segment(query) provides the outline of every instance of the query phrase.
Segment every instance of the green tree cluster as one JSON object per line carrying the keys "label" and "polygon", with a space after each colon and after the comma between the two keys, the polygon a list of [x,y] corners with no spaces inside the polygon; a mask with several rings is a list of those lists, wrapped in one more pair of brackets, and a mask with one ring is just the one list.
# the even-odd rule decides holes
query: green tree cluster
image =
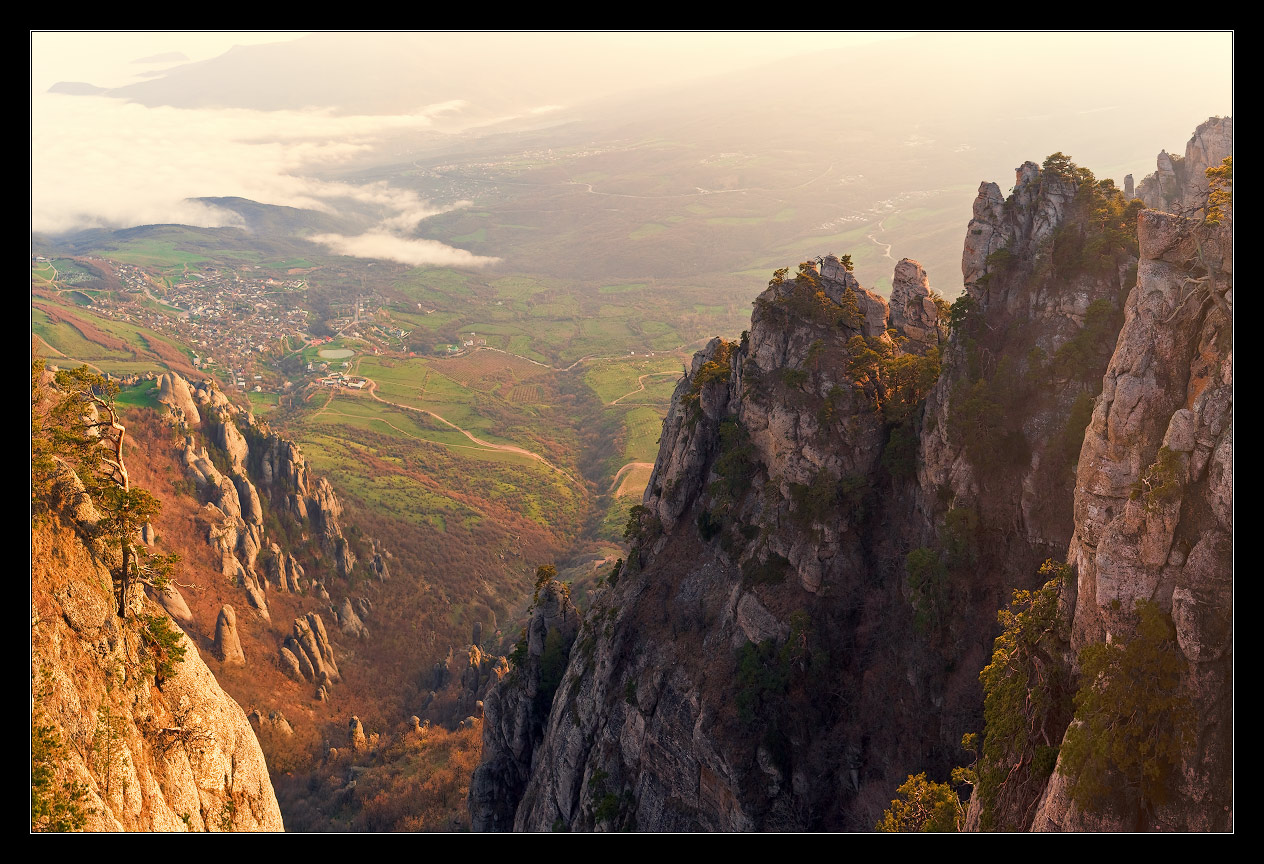
{"label": "green tree cluster", "polygon": [[682,398],[682,407],[687,410],[687,422],[692,426],[701,419],[702,411],[700,402],[702,390],[713,383],[729,381],[731,374],[731,358],[737,344],[722,339],[711,359],[705,362],[691,378],[690,389]]}
{"label": "green tree cluster", "polygon": [[164,615],[148,615],[143,618],[141,635],[152,659],[156,681],[160,684],[174,675],[186,652],[183,633]]}
{"label": "green tree cluster", "polygon": [[1054,366],[1064,377],[1100,387],[1101,373],[1113,353],[1115,338],[1123,324],[1123,314],[1109,299],[1099,298],[1088,306],[1082,327],[1056,350],[1054,357]]}
{"label": "green tree cluster", "polygon": [[829,653],[819,641],[808,612],[801,609],[790,614],[788,635],[782,643],[770,638],[759,643],[747,642],[738,649],[736,660],[736,701],[739,722],[747,733],[759,736],[760,743],[780,770],[788,777],[793,766],[793,748],[790,733],[796,722],[802,721],[803,701],[787,699],[792,688],[820,678],[827,673],[830,663]]}
{"label": "green tree cluster", "polygon": [[1205,173],[1209,183],[1207,203],[1205,210],[1205,220],[1208,225],[1220,225],[1226,219],[1232,204],[1232,155],[1224,159],[1220,165],[1208,168]]}
{"label": "green tree cluster", "polygon": [[917,775],[909,775],[907,781],[898,788],[896,797],[875,827],[877,831],[887,833],[939,833],[960,831],[964,826],[964,808],[958,796],[950,784],[930,781],[924,772]]}
{"label": "green tree cluster", "polygon": [[952,508],[946,513],[937,548],[923,547],[912,550],[905,558],[906,589],[914,614],[914,629],[923,636],[940,633],[953,617],[954,584],[964,585],[974,576],[979,561],[978,530],[979,524],[977,512],[970,508]]}
{"label": "green tree cluster", "polygon": [[33,703],[31,717],[31,831],[36,832],[61,832],[78,831],[84,828],[89,811],[87,804],[87,788],[79,781],[58,779],[59,767],[65,764],[68,753],[57,726],[49,720],[43,703],[49,691],[49,680],[45,677],[33,685]]}
{"label": "green tree cluster", "polygon": [[940,356],[938,348],[931,347],[922,355],[905,353],[891,340],[864,337],[857,334],[849,340],[847,370],[855,386],[866,394],[887,424],[896,425],[911,418],[938,379],[940,372]]}
{"label": "green tree cluster", "polygon": [[[843,291],[839,303],[832,300],[825,292],[814,264],[810,261],[801,263],[797,274],[790,284],[789,290],[783,289],[773,302],[758,298],[755,305],[762,310],[783,309],[796,320],[816,322],[831,327],[844,327],[854,330],[859,330],[863,321],[857,296],[849,287]],[[775,271],[770,287],[781,286],[786,283],[787,267]]]}
{"label": "green tree cluster", "polygon": [[167,586],[179,557],[153,555],[139,541],[139,531],[161,510],[161,502],[146,490],[131,485],[124,458],[126,431],[117,402],[119,384],[90,371],[86,366],[56,372],[52,388],[44,386],[43,360],[37,356],[32,360],[32,513],[39,519],[55,508],[65,482],[57,460],[70,467],[102,516],[91,530],[94,539],[101,541],[108,556],[117,556],[112,571],[118,617],[126,617],[132,586],[139,583],[161,589]]}
{"label": "green tree cluster", "polygon": [[1126,199],[1111,179],[1098,181],[1090,170],[1076,165],[1060,152],[1046,160],[1044,172],[1076,183],[1076,191],[1069,211],[1053,234],[1047,263],[1062,277],[1083,273],[1104,274],[1116,269],[1126,259],[1138,256],[1136,225],[1138,216],[1144,205],[1140,199]]}
{"label": "green tree cluster", "polygon": [[1183,488],[1182,479],[1184,472],[1182,454],[1165,446],[1159,449],[1154,463],[1147,467],[1132,485],[1130,492],[1130,499],[1140,501],[1143,509],[1147,512],[1154,512],[1167,503],[1179,498]]}
{"label": "green tree cluster", "polygon": [[1060,658],[1064,640],[1058,614],[1059,596],[1071,568],[1048,560],[1039,571],[1047,580],[1038,591],[1015,591],[1010,606],[997,614],[1003,631],[995,640],[991,662],[979,674],[984,690],[985,731],[981,756],[976,766],[976,792],[980,799],[980,825],[983,830],[1025,830],[1047,777],[1052,773],[1057,757],[1057,745],[1070,718],[1071,678]]}
{"label": "green tree cluster", "polygon": [[1089,645],[1080,653],[1081,685],[1075,696],[1074,723],[1067,729],[1059,771],[1069,778],[1071,798],[1084,810],[1097,812],[1113,807],[1125,812],[1136,807],[1145,816],[1169,798],[1173,770],[1180,762],[1182,749],[1192,740],[1195,717],[1191,700],[1180,684],[1185,663],[1179,649],[1173,622],[1153,601],[1139,600],[1136,605],[1136,632],[1130,640]]}

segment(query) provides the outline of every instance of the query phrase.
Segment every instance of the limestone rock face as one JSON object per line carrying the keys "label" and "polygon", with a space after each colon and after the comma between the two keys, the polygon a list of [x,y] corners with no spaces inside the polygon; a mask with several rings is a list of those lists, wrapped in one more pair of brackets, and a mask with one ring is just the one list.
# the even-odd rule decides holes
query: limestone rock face
{"label": "limestone rock face", "polygon": [[292,633],[287,636],[279,650],[279,665],[284,672],[298,680],[293,673],[296,667],[299,675],[308,682],[320,685],[326,682],[337,682],[341,680],[340,675],[323,621],[318,613],[310,612],[303,617],[295,619]]}
{"label": "limestone rock face", "polygon": [[57,472],[53,482],[53,495],[55,505],[78,524],[88,529],[94,528],[102,517],[88,493],[83,482],[69,464],[60,457],[53,457]]}
{"label": "limestone rock face", "polygon": [[[857,603],[869,569],[858,512],[811,510],[808,489],[838,490],[844,478],[864,477],[877,472],[886,435],[870,394],[847,374],[851,340],[861,336],[896,350],[887,334],[889,319],[885,300],[864,290],[837,258],[827,257],[793,279],[775,279],[756,302],[748,337],[740,344],[714,340],[693,358],[689,375],[678,385],[662,430],[660,453],[644,500],[643,537],[616,589],[577,640],[550,706],[543,705],[537,680],[519,669],[484,697],[484,759],[471,784],[471,814],[475,830],[549,830],[556,824],[575,830],[610,830],[634,824],[641,830],[791,830],[811,825],[795,812],[795,797],[835,784],[832,772],[851,767],[814,763],[787,772],[765,752],[758,738],[734,730],[732,709],[724,707],[739,646],[789,638],[795,608]],[[708,548],[698,544],[702,512],[721,512],[726,540]],[[542,652],[546,609],[537,609],[526,648],[532,658]],[[742,488],[728,500],[719,499],[715,488],[721,470]],[[617,814],[597,818],[595,804],[610,795],[621,801]],[[746,769],[761,757],[778,776],[756,780]],[[744,461],[739,472],[717,466],[735,449]],[[841,737],[819,729],[820,740]]]}
{"label": "limestone rock face", "polygon": [[[322,548],[330,556],[338,576],[346,578],[355,566],[357,559],[342,532],[340,522],[342,507],[332,486],[326,478],[314,478],[309,466],[296,444],[267,429],[266,425],[258,422],[249,428],[246,437],[257,462],[260,487],[273,504],[289,512],[301,521],[309,522]],[[375,556],[371,569],[380,580],[386,578],[387,572],[384,556],[380,561]]]}
{"label": "limestone rock face", "polygon": [[176,622],[187,632],[194,626],[194,617],[187,603],[175,585],[169,583],[161,592],[153,590],[147,588],[147,592],[167,613]]}
{"label": "limestone rock face", "polygon": [[270,615],[267,604],[266,595],[252,571],[243,570],[239,572],[239,586],[244,589],[249,603],[265,621],[270,621]]}
{"label": "limestone rock face", "polygon": [[374,552],[373,556],[367,563],[367,567],[370,573],[379,581],[387,581],[390,577],[389,567],[387,562],[391,555],[375,538],[372,542]]}
{"label": "limestone rock face", "polygon": [[[287,644],[279,648],[278,665],[285,674],[293,680],[298,681],[311,677],[310,674],[304,675],[302,666],[296,656]],[[307,666],[310,670],[310,661]]]}
{"label": "limestone rock face", "polygon": [[[1145,827],[1224,828],[1231,812],[1232,492],[1231,247],[1180,217],[1143,213],[1139,256],[1126,244],[1104,259],[1076,260],[1060,243],[1094,229],[1084,201],[1110,193],[1058,158],[1019,166],[1011,198],[990,182],[981,185],[963,250],[964,314],[941,346],[939,379],[913,416],[883,418],[887,396],[864,366],[882,355],[920,369],[936,357],[912,331],[931,322],[927,287],[913,261],[902,261],[891,308],[864,292],[838,258],[774,275],[739,343],[715,339],[699,352],[673,394],[627,561],[616,583],[596,592],[560,675],[552,674],[537,608],[519,666],[485,696],[483,761],[471,782],[470,809],[474,830],[870,830],[899,783],[928,767],[947,777],[964,734],[982,728],[978,675],[992,652],[997,614],[1017,588],[1036,587],[1041,562],[1069,555],[1079,581],[1064,603],[1073,645],[1130,636],[1129,608],[1137,597],[1152,597],[1171,612],[1200,723],[1179,772],[1181,807],[1161,810],[1154,825],[1138,825],[1137,814],[1077,815],[1056,772],[1038,804],[1037,827],[1087,830]],[[927,559],[953,572],[944,595],[920,576]],[[1132,498],[1142,478],[1164,494]],[[887,331],[909,335],[904,359]]]}
{"label": "limestone rock face", "polygon": [[361,721],[354,715],[350,718],[348,732],[348,745],[355,751],[362,751],[368,749],[368,742]]}
{"label": "limestone rock face", "polygon": [[526,784],[548,715],[542,688],[549,683],[541,679],[546,648],[565,653],[574,641],[578,626],[578,616],[567,595],[553,582],[542,587],[528,627],[527,654],[523,667],[512,673],[517,686],[493,689],[486,698],[483,732],[485,756],[470,781],[470,807],[473,829],[477,831],[504,831],[513,828],[516,801]]}
{"label": "limestone rock face", "polygon": [[1005,198],[996,182],[981,182],[973,207],[973,216],[969,224],[963,252],[962,268],[964,283],[968,285],[974,283],[986,273],[986,260],[995,252],[1008,245],[1010,239],[1004,217]]}
{"label": "limestone rock face", "polygon": [[214,422],[208,424],[211,437],[215,444],[227,453],[232,468],[240,468],[244,466],[249,454],[249,449],[246,441],[237,427],[231,414],[226,410],[215,411],[211,416]]}
{"label": "limestone rock face", "polygon": [[[191,640],[182,636],[184,654],[172,674],[156,685],[135,618],[123,623],[115,614],[109,575],[70,531],[53,524],[32,533],[32,669],[37,717],[55,726],[68,746],[55,769],[59,782],[74,780],[86,786],[87,831],[282,831],[282,819],[258,742],[243,710],[219,686]],[[85,758],[84,752],[103,752],[109,739],[112,761]],[[148,605],[144,613],[163,615],[158,605]]]}
{"label": "limestone rock face", "polygon": [[337,617],[340,627],[344,633],[355,638],[364,639],[369,638],[369,631],[362,621],[349,597],[344,599],[342,604],[337,613]]}
{"label": "limestone rock face", "polygon": [[1219,165],[1227,157],[1232,155],[1233,133],[1232,117],[1213,117],[1199,126],[1186,145],[1184,157],[1174,158],[1164,150],[1157,158],[1156,172],[1143,179],[1136,189],[1137,196],[1143,200],[1147,208],[1192,217],[1201,217],[1207,194],[1206,169]]}
{"label": "limestone rock face", "polygon": [[216,624],[215,639],[215,650],[225,665],[230,666],[246,666],[246,660],[242,650],[237,630],[236,616],[232,606],[226,605],[221,608]]}
{"label": "limestone rock face", "polygon": [[159,375],[157,385],[158,401],[168,407],[173,417],[179,422],[188,427],[198,427],[201,423],[201,416],[193,397],[188,381],[174,371]]}
{"label": "limestone rock face", "polygon": [[293,735],[293,728],[280,710],[272,710],[265,716],[260,710],[256,709],[251,711],[248,717],[251,723],[257,730],[266,727],[281,735],[288,737]]}
{"label": "limestone rock face", "polygon": [[[1056,357],[1084,329],[1092,304],[1108,304],[1111,330],[1123,325],[1121,312],[1130,286],[1128,268],[1058,272],[1049,259],[1053,233],[1071,217],[1080,180],[1026,162],[1017,169],[1013,196],[1003,199],[996,184],[982,184],[966,234],[962,268],[966,300],[973,304],[976,325],[968,340],[957,338],[944,346],[941,377],[928,398],[919,443],[918,478],[923,499],[918,508],[929,515],[944,512],[943,500],[958,509],[970,508],[1005,541],[998,564],[1015,575],[1012,584],[1023,584],[1020,573],[1033,572],[1045,558],[1061,558],[1071,534],[1072,473],[1068,466],[1067,423],[1074,405],[1098,371],[1084,373],[1084,381],[1058,372]],[[955,433],[954,397],[975,383],[980,357],[1008,358],[1005,370],[994,369],[989,377],[998,382],[991,398],[1013,401],[1002,409],[1018,425],[1004,451],[970,456],[968,434]],[[1093,361],[1103,372],[1110,352],[1099,343]],[[1032,381],[1048,382],[1036,389]]]}
{"label": "limestone rock face", "polygon": [[[1129,297],[1127,315],[1083,444],[1075,493],[1075,531],[1068,558],[1078,572],[1071,631],[1074,652],[1089,643],[1132,638],[1137,600],[1153,600],[1172,615],[1179,647],[1187,663],[1181,684],[1193,699],[1197,722],[1196,734],[1183,753],[1176,796],[1153,815],[1153,825],[1137,811],[1108,814],[1126,829],[1221,831],[1231,829],[1232,787],[1232,670],[1232,449],[1233,445],[1232,314],[1232,240],[1227,228],[1213,229],[1196,220],[1146,210],[1139,226],[1142,259],[1138,284]],[[1050,783],[1036,815],[1036,830],[1093,830],[1094,818],[1077,811],[1063,783]]]}
{"label": "limestone rock face", "polygon": [[938,310],[930,296],[930,288],[927,274],[918,262],[905,258],[896,265],[892,282],[892,290],[889,302],[890,314],[890,324],[912,343],[911,348],[919,353],[930,347],[938,346],[941,336]]}

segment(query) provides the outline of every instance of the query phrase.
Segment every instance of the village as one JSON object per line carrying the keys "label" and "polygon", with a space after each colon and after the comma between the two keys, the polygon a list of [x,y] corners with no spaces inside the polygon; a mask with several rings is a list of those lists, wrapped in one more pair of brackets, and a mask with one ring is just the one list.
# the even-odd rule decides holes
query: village
{"label": "village", "polygon": [[308,313],[286,296],[307,289],[304,278],[280,279],[261,273],[255,276],[247,265],[240,271],[211,266],[195,272],[186,267],[181,279],[164,278],[160,282],[142,267],[96,258],[115,273],[125,292],[121,293],[101,292],[91,300],[94,313],[143,326],[201,349],[191,360],[196,368],[219,371],[231,383],[245,389],[247,383],[262,380],[256,369],[261,354],[275,352],[285,345],[298,348],[308,343]]}

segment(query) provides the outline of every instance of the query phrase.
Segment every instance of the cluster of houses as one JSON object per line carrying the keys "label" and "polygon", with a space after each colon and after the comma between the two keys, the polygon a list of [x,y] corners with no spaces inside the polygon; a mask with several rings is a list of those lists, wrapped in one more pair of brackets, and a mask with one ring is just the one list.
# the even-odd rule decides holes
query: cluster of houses
{"label": "cluster of houses", "polygon": [[333,373],[319,379],[318,383],[322,386],[335,387],[343,387],[358,390],[364,389],[368,385],[368,380],[359,376],[348,376],[341,373]]}

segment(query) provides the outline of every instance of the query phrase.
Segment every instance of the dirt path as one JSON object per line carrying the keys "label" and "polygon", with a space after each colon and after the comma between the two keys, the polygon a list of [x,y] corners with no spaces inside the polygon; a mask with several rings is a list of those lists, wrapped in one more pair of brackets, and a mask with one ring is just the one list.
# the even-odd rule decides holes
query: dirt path
{"label": "dirt path", "polygon": [[[326,412],[336,395],[336,389],[330,387],[328,397],[325,403],[317,410],[313,417],[317,417]],[[309,395],[308,400],[304,401],[309,401],[311,397],[315,395],[315,393]]]}
{"label": "dirt path", "polygon": [[[415,435],[402,429],[384,418],[373,418],[383,423],[400,434],[411,439],[451,449],[467,449],[477,451],[485,451],[490,448],[482,446],[453,444],[446,442],[441,442]],[[325,415],[336,417],[345,417],[351,419],[364,419],[363,415],[357,415],[321,410]]]}
{"label": "dirt path", "polygon": [[886,231],[884,225],[885,221],[885,217],[878,222],[877,231],[866,235],[869,240],[879,247],[884,247],[883,256],[889,260],[894,261],[896,260],[890,255],[892,244],[884,243],[875,238],[875,234]]}
{"label": "dirt path", "polygon": [[61,358],[64,358],[73,362],[79,363],[93,370],[102,375],[106,374],[101,368],[93,364],[71,357],[56,349],[48,343],[42,337],[37,334],[32,334],[37,341],[42,345],[46,352]]}
{"label": "dirt path", "polygon": [[622,479],[626,473],[630,470],[638,468],[643,468],[653,469],[654,463],[648,462],[630,462],[621,467],[614,477],[609,488],[609,492],[614,493],[619,486]]}
{"label": "dirt path", "polygon": [[533,459],[561,475],[581,489],[585,488],[580,482],[539,454],[515,445],[499,444],[482,439],[443,417],[431,411],[384,399],[376,394],[377,384],[372,379],[368,379],[368,384],[366,388],[370,396],[377,401],[404,410],[427,415],[462,434],[472,442],[484,449],[513,453]]}
{"label": "dirt path", "polygon": [[607,403],[607,406],[612,406],[619,403],[624,399],[637,393],[644,392],[645,388],[644,381],[647,377],[670,375],[678,377],[682,374],[674,371],[667,371],[663,372],[656,372],[643,374],[638,377],[638,388],[615,399]]}

